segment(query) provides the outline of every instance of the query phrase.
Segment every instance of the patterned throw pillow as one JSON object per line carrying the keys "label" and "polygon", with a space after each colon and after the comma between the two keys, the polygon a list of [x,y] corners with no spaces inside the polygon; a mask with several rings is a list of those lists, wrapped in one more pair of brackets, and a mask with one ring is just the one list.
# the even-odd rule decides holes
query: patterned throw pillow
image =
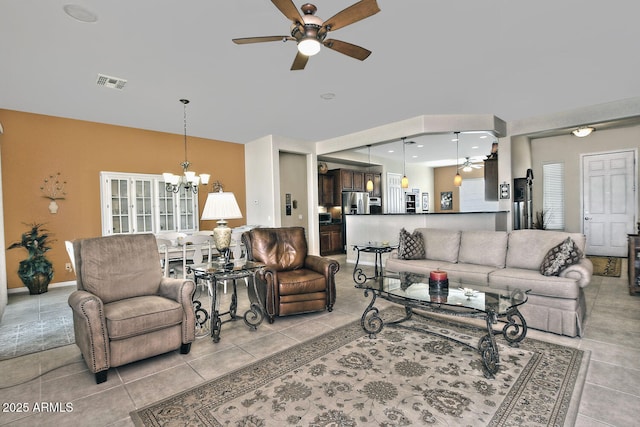
{"label": "patterned throw pillow", "polygon": [[540,267],[540,272],[546,276],[556,276],[570,265],[578,263],[582,257],[582,253],[573,240],[569,236],[566,240],[549,250],[545,256]]}
{"label": "patterned throw pillow", "polygon": [[411,234],[402,227],[399,237],[398,258],[407,260],[424,259],[426,256],[423,235],[417,230]]}

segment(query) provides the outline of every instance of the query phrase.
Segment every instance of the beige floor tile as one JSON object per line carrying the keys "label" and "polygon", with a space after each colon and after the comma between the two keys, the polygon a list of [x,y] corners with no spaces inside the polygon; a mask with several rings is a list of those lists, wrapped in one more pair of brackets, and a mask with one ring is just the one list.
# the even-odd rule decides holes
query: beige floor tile
{"label": "beige floor tile", "polygon": [[186,363],[181,365],[167,369],[126,384],[126,390],[133,401],[136,408],[140,408],[202,383],[204,379]]}

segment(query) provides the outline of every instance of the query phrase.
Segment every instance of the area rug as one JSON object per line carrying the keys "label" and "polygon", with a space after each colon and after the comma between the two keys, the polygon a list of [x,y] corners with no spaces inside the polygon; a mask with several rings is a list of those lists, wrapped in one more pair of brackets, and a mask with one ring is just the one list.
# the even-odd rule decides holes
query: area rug
{"label": "area rug", "polygon": [[593,265],[593,274],[598,276],[615,277],[620,277],[621,273],[621,269],[622,259],[617,257],[588,256],[587,258],[590,259]]}
{"label": "area rug", "polygon": [[[136,426],[196,425],[201,426],[390,426],[423,425],[474,426],[573,425],[590,355],[580,350],[526,338],[519,348],[511,348],[502,341],[499,345],[501,363],[495,379],[484,378],[480,354],[455,340],[475,346],[483,332],[478,328],[445,320],[423,319],[415,316],[404,324],[412,329],[388,325],[373,339],[366,335],[357,321],[193,388],[131,413]],[[394,308],[382,312],[385,319],[401,318],[404,312]]]}

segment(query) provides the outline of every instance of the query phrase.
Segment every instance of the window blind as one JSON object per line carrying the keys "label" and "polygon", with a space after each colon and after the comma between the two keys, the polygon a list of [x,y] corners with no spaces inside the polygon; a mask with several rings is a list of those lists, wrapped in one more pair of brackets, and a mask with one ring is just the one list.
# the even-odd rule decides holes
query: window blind
{"label": "window blind", "polygon": [[553,230],[564,230],[565,224],[564,202],[565,198],[564,191],[564,163],[548,163],[543,165],[543,202],[544,224],[546,229]]}

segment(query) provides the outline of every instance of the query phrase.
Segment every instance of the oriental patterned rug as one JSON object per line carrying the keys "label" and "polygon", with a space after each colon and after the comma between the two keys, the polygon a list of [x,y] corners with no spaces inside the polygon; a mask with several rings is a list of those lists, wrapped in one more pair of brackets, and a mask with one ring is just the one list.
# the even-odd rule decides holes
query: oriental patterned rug
{"label": "oriental patterned rug", "polygon": [[[526,338],[519,348],[511,348],[499,337],[501,365],[495,379],[484,378],[480,354],[455,340],[475,346],[483,332],[476,327],[448,321],[415,317],[406,323],[411,329],[386,325],[374,340],[366,335],[357,321],[159,402],[130,414],[137,426],[171,426],[182,425],[215,426],[418,426],[430,425],[467,426],[485,425],[492,426],[553,426],[572,425],[577,413],[590,353],[576,349]],[[393,308],[382,312],[385,320],[403,317],[403,310]]]}

